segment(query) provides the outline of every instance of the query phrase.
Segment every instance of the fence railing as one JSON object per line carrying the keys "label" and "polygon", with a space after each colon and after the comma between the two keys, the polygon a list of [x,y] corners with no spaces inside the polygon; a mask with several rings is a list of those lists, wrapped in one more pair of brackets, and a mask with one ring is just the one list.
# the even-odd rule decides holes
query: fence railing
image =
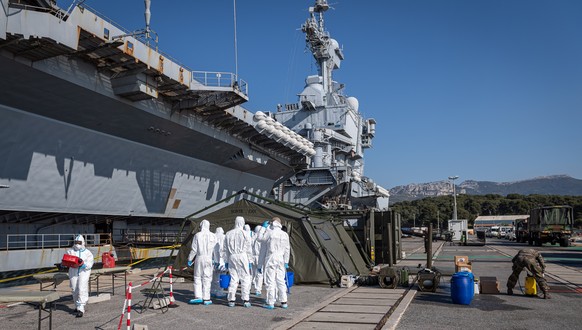
{"label": "fence railing", "polygon": [[[178,242],[182,242],[188,235],[187,230],[181,233],[176,230],[164,230],[122,229],[116,231],[112,234],[105,233],[93,234],[83,234],[86,241],[86,246],[96,246],[115,243],[120,244],[135,243],[140,244],[174,244],[179,235]],[[21,250],[34,249],[63,248],[72,247],[76,234],[8,234],[6,237],[6,250]]]}
{"label": "fence railing", "polygon": [[192,71],[192,80],[196,81],[205,86],[212,87],[233,87],[237,89],[245,95],[248,95],[248,87],[247,82],[243,80],[238,78],[234,73],[226,72],[195,71]]}
{"label": "fence railing", "polygon": [[[77,234],[8,234],[6,242],[6,250],[27,249],[63,248],[73,246],[74,239]],[[111,244],[111,236],[108,234],[83,234],[86,241],[86,246],[92,246],[106,244]]]}

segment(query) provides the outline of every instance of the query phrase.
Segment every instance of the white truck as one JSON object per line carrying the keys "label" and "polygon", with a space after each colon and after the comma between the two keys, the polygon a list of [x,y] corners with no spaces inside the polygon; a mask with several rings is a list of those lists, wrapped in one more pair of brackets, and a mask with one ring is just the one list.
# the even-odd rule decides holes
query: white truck
{"label": "white truck", "polygon": [[[462,219],[458,220],[449,220],[448,223],[448,230],[452,235],[452,241],[454,242],[458,242],[462,240],[463,234],[467,232],[468,228],[468,221],[465,219]],[[460,243],[466,243],[466,238],[465,236],[465,241]]]}

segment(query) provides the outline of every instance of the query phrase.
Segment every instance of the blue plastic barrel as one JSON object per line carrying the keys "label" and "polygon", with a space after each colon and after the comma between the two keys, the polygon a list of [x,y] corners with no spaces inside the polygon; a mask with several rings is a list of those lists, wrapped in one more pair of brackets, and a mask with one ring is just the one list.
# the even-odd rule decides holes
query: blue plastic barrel
{"label": "blue plastic barrel", "polygon": [[231,278],[229,274],[222,274],[221,273],[219,283],[220,281],[220,287],[223,289],[227,289],[229,286]]}
{"label": "blue plastic barrel", "polygon": [[474,294],[474,277],[473,273],[469,272],[457,272],[452,275],[451,282],[451,296],[453,303],[457,304],[468,305],[470,304],[473,298]]}
{"label": "blue plastic barrel", "polygon": [[[293,286],[294,280],[294,273],[289,271],[288,270],[287,275],[286,284],[288,288],[291,288]],[[288,283],[287,281],[288,278]]]}

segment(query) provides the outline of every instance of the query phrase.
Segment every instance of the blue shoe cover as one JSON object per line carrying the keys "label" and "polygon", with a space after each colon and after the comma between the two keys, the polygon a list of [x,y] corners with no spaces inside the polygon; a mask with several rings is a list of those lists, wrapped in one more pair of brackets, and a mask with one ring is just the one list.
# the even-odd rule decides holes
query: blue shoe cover
{"label": "blue shoe cover", "polygon": [[270,305],[266,304],[261,307],[271,310],[274,309],[274,305]]}
{"label": "blue shoe cover", "polygon": [[203,299],[199,299],[200,298],[196,299],[192,299],[187,303],[192,304],[198,304],[203,303]]}
{"label": "blue shoe cover", "polygon": [[261,291],[256,291],[255,295],[258,297],[262,296],[261,295]]}
{"label": "blue shoe cover", "polygon": [[250,302],[246,301],[245,301],[243,305],[243,306],[249,308],[247,307],[251,307],[251,306]]}
{"label": "blue shoe cover", "polygon": [[283,303],[282,305],[281,303],[281,308],[286,309],[288,308],[288,304],[287,303]]}
{"label": "blue shoe cover", "polygon": [[232,301],[228,303],[228,307],[235,307],[235,303],[236,302]]}
{"label": "blue shoe cover", "polygon": [[213,302],[211,300],[207,300],[202,303],[205,305],[211,305]]}

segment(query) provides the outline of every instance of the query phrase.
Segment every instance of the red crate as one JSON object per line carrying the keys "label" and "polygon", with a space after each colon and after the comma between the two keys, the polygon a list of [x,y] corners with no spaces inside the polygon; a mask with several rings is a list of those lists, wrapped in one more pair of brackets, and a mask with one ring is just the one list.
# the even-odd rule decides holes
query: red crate
{"label": "red crate", "polygon": [[80,258],[76,256],[68,254],[65,254],[63,257],[61,264],[66,267],[76,268],[80,267],[83,263],[83,260]]}

